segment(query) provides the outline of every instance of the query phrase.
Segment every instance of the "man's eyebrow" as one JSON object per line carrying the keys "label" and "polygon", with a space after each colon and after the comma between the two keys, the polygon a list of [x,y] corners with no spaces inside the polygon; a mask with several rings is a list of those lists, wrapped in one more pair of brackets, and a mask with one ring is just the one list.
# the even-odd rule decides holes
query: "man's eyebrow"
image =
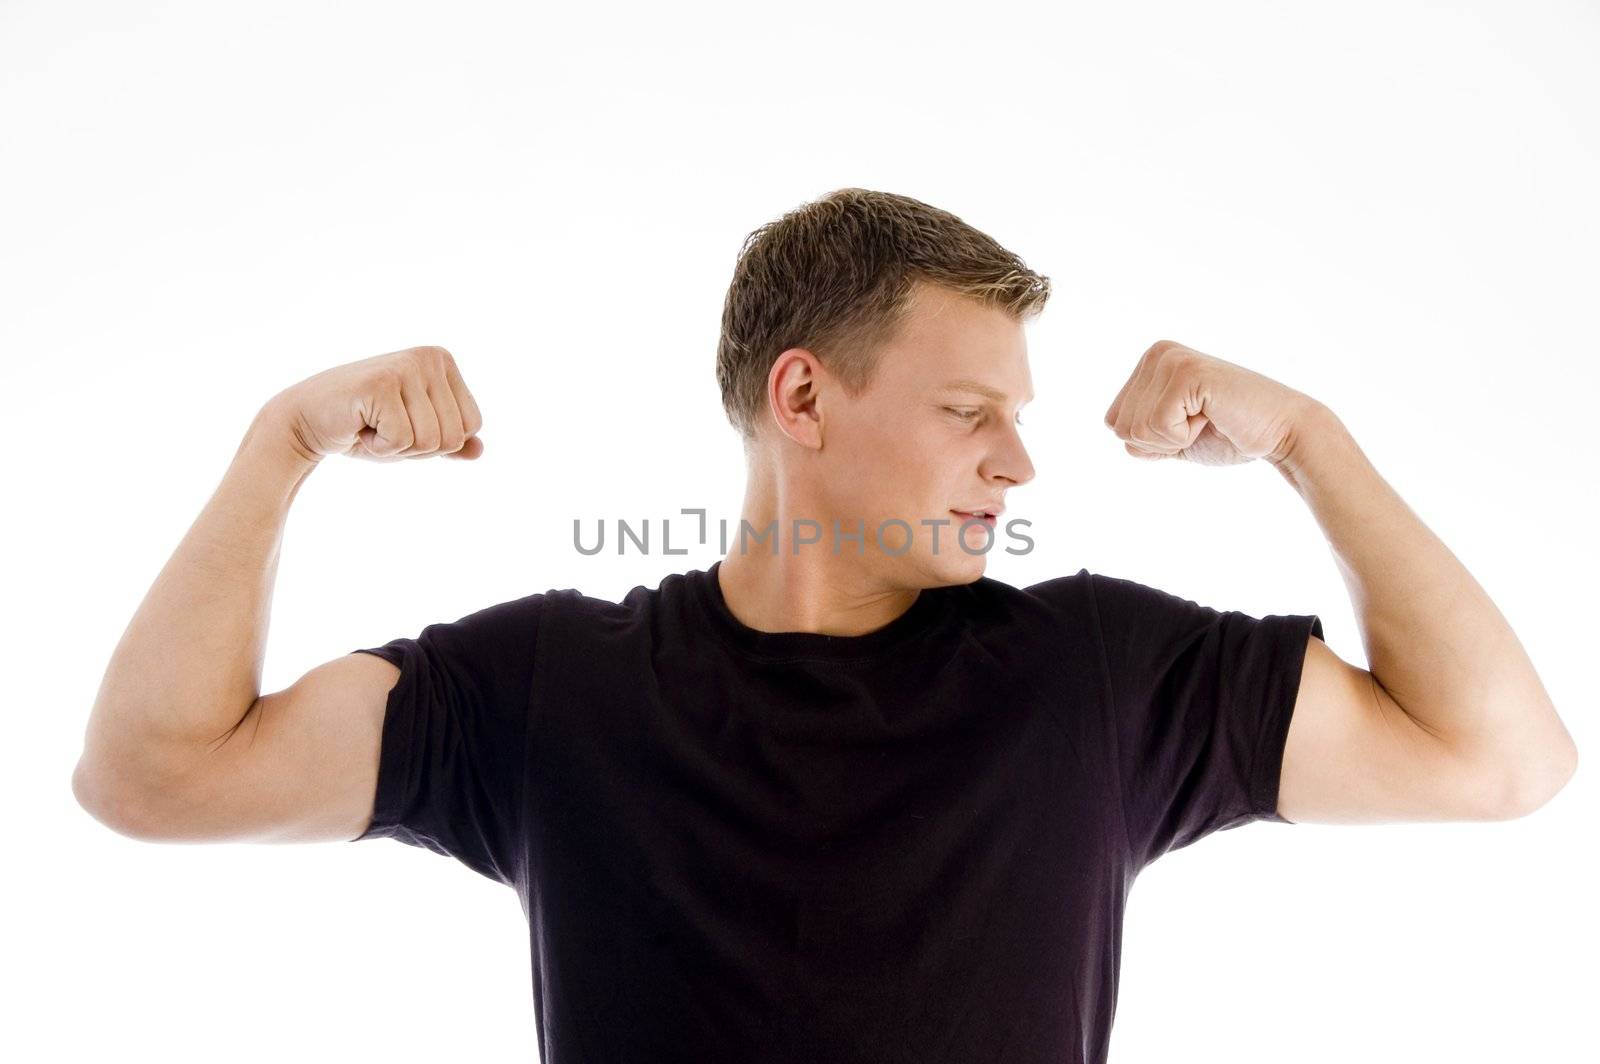
{"label": "man's eyebrow", "polygon": [[[958,379],[947,383],[939,390],[952,391],[964,391],[979,394],[998,402],[1004,402],[1007,397],[1004,393],[974,380],[968,379]],[[1022,402],[1031,402],[1034,396],[1030,394]]]}

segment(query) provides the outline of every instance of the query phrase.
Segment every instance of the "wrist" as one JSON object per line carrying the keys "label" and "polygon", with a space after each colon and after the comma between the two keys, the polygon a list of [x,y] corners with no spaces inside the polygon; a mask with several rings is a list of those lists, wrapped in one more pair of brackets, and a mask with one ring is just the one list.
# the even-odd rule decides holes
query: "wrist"
{"label": "wrist", "polygon": [[1331,408],[1307,396],[1292,416],[1284,444],[1266,459],[1299,491],[1309,481],[1348,463],[1359,451],[1353,437],[1342,421]]}
{"label": "wrist", "polygon": [[1274,451],[1264,456],[1264,460],[1291,478],[1303,468],[1309,450],[1319,437],[1325,437],[1336,418],[1328,407],[1309,396],[1302,396],[1296,400],[1287,418],[1283,440]]}
{"label": "wrist", "polygon": [[323,456],[309,449],[294,431],[293,419],[270,401],[253,419],[238,448],[235,458],[291,478],[296,485],[319,464]]}

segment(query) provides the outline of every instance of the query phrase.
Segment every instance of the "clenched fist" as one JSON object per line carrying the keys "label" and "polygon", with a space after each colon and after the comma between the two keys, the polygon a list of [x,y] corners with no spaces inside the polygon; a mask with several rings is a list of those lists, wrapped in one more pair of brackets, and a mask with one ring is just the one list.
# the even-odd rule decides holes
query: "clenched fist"
{"label": "clenched fist", "polygon": [[482,454],[481,414],[450,353],[440,346],[422,346],[377,356],[327,369],[274,395],[263,412],[276,420],[302,457],[314,462],[331,453],[380,461],[434,456],[474,459]]}
{"label": "clenched fist", "polygon": [[1253,371],[1165,339],[1149,347],[1103,417],[1104,423],[1121,439],[1130,456],[1148,459],[1178,458],[1204,465],[1228,465],[1263,458],[1275,465],[1284,460],[1292,447],[1294,430],[1314,401],[1303,393]]}

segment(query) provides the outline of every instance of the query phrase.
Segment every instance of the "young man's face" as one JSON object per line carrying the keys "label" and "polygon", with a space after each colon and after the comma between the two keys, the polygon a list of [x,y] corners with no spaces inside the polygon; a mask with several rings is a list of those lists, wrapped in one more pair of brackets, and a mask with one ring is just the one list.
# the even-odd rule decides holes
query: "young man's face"
{"label": "young man's face", "polygon": [[[898,574],[917,587],[970,582],[983,574],[989,553],[1025,544],[1006,533],[1005,524],[1015,514],[999,514],[988,529],[960,524],[969,517],[961,512],[1009,506],[1009,490],[1033,478],[1035,472],[1019,434],[1018,411],[1033,395],[1023,325],[1000,311],[936,286],[918,284],[908,314],[894,338],[882,349],[872,383],[854,400],[835,389],[827,405],[824,446],[819,454],[827,492],[846,532],[858,529],[857,520],[867,521],[866,557],[873,568]],[[872,530],[888,518],[899,518],[911,527],[910,546],[897,558],[875,545]],[[888,552],[906,546],[906,530],[890,525],[881,535]],[[856,551],[854,541],[843,541],[839,553]],[[826,529],[823,541],[831,548],[832,529]],[[920,522],[942,520],[949,523],[936,526]]]}

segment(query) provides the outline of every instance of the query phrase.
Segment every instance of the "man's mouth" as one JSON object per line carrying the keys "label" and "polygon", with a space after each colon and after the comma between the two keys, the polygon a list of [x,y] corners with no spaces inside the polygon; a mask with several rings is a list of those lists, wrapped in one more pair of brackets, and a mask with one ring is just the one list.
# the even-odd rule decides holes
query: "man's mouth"
{"label": "man's mouth", "polygon": [[963,522],[970,520],[980,520],[991,529],[995,528],[997,524],[998,510],[973,511],[964,511],[952,509],[950,512],[954,514]]}

